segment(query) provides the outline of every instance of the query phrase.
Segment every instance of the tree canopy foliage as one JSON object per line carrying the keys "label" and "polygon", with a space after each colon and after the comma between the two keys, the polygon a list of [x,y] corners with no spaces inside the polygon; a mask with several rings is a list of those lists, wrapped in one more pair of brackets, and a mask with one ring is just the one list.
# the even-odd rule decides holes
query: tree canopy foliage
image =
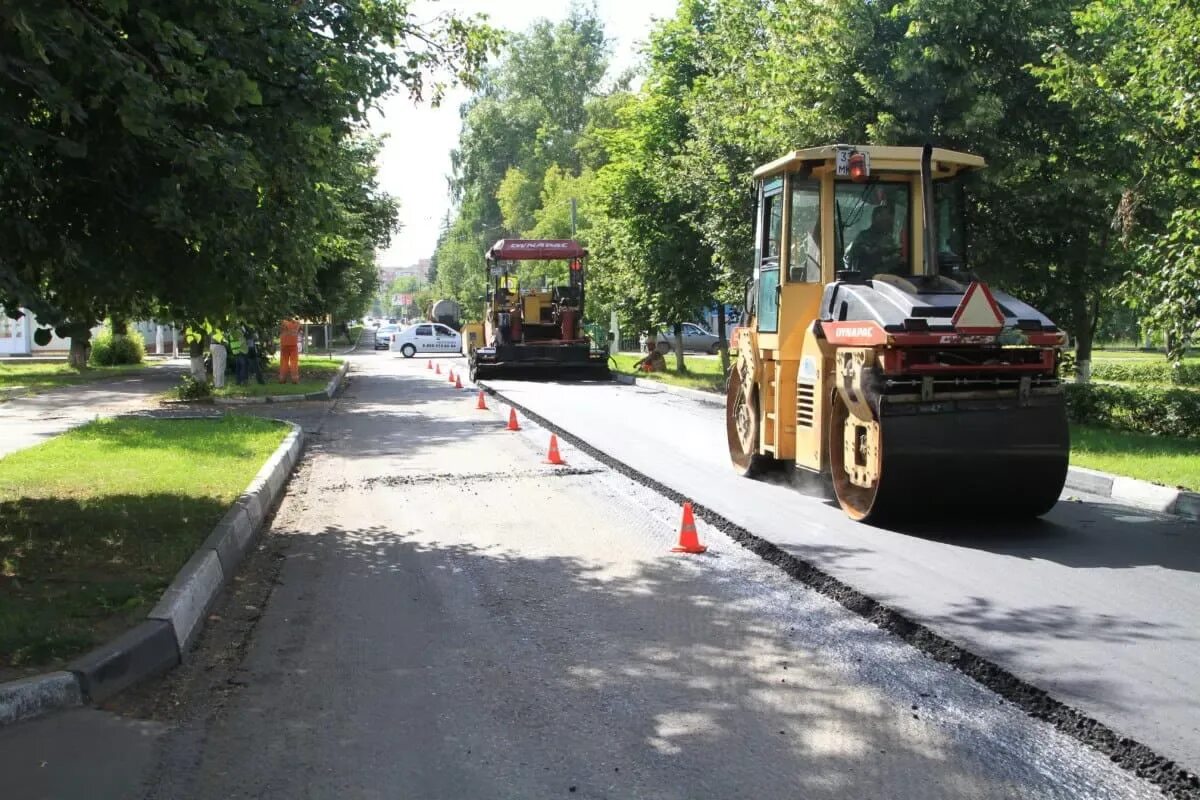
{"label": "tree canopy foliage", "polygon": [[[436,286],[443,296],[456,298],[466,309],[479,311],[485,287],[482,255],[493,242],[506,237],[558,238],[571,236],[571,199],[578,206],[577,235],[585,241],[591,205],[588,198],[594,170],[605,158],[597,130],[612,119],[624,87],[620,79],[605,87],[609,44],[594,8],[575,4],[561,22],[540,20],[525,31],[509,35],[499,62],[486,70],[475,95],[462,107],[462,132],[453,157],[452,193],[457,207],[441,233],[435,254]],[[522,269],[521,280],[553,279],[553,266],[530,262]]]}
{"label": "tree canopy foliage", "polygon": [[14,0],[0,6],[0,297],[5,309],[30,308],[43,320],[78,335],[101,317],[142,315],[181,321],[234,318],[263,321],[294,313],[313,316],[350,309],[369,299],[374,279],[373,254],[395,227],[396,207],[375,184],[375,144],[365,136],[365,116],[379,98],[399,87],[416,99],[441,97],[446,79],[472,81],[494,41],[489,28],[447,15],[423,26],[414,20],[407,0],[294,1],[289,3],[237,0],[70,0],[60,3]]}
{"label": "tree canopy foliage", "polygon": [[[1194,0],[964,0],[949,5],[941,0],[774,0],[680,0],[674,16],[658,22],[648,36],[638,89],[625,83],[600,92],[605,40],[594,19],[577,7],[564,23],[541,23],[510,41],[506,56],[465,110],[453,186],[460,205],[437,251],[470,271],[439,273],[442,291],[482,288],[481,253],[501,235],[561,233],[564,195],[580,201],[580,235],[592,248],[592,317],[616,308],[643,329],[690,318],[714,299],[736,302],[751,268],[752,169],[795,148],[835,142],[904,145],[933,144],[983,154],[990,167],[973,179],[969,255],[973,269],[1045,310],[1074,336],[1085,361],[1102,316],[1126,317],[1130,302],[1144,323],[1169,332],[1177,350],[1195,337],[1200,320],[1200,175],[1197,86],[1200,82],[1200,29]],[[567,63],[574,65],[573,84],[554,83]]]}
{"label": "tree canopy foliage", "polygon": [[1075,113],[1101,121],[1107,138],[1079,145],[1098,149],[1111,160],[1109,167],[1119,177],[1125,193],[1112,225],[1137,259],[1121,288],[1151,325],[1166,332],[1172,356],[1177,357],[1200,333],[1200,64],[1200,5],[1190,0],[1096,0],[1074,14],[1078,37],[1051,50],[1049,64],[1037,71],[1057,99],[1069,104]]}

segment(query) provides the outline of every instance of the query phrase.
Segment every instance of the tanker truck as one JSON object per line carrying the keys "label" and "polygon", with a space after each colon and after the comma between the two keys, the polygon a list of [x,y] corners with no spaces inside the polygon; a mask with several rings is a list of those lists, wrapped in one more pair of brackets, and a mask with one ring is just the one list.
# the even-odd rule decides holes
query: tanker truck
{"label": "tanker truck", "polygon": [[427,315],[431,321],[446,325],[457,330],[461,329],[461,306],[455,299],[440,299],[432,304]]}

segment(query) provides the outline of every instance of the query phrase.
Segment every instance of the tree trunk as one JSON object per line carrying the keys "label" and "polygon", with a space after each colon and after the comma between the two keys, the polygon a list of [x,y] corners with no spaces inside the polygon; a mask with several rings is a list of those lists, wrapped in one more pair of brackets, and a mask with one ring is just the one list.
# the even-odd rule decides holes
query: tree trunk
{"label": "tree trunk", "polygon": [[729,345],[726,327],[725,305],[722,303],[718,305],[717,318],[717,332],[719,340],[718,344],[723,376],[729,373],[730,362]]}
{"label": "tree trunk", "polygon": [[128,321],[126,318],[113,315],[110,319],[112,330],[114,336],[128,336]]}
{"label": "tree trunk", "polygon": [[83,369],[87,367],[91,347],[90,344],[90,333],[85,336],[75,336],[70,338],[70,348],[68,358],[68,364],[75,369]]}
{"label": "tree trunk", "polygon": [[206,337],[201,337],[198,341],[188,342],[190,363],[190,370],[192,378],[198,383],[207,383],[208,380],[204,363],[204,353]]}
{"label": "tree trunk", "polygon": [[683,328],[681,323],[675,323],[673,327],[674,339],[674,348],[676,360],[676,371],[680,374],[687,374],[687,368],[684,361],[683,348]]}
{"label": "tree trunk", "polygon": [[1092,353],[1095,333],[1097,328],[1100,306],[1100,301],[1097,297],[1089,310],[1086,296],[1080,296],[1074,303],[1073,314],[1076,331],[1076,383],[1090,383]]}

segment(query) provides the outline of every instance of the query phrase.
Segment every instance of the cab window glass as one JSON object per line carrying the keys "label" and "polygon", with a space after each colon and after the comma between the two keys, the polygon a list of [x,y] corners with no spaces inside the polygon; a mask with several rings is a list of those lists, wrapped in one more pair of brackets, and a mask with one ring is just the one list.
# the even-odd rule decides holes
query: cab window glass
{"label": "cab window glass", "polygon": [[934,185],[939,271],[946,273],[965,268],[966,250],[964,223],[964,196],[962,184],[957,181],[940,181]]}
{"label": "cab window glass", "polygon": [[780,277],[778,269],[764,269],[760,272],[759,285],[758,312],[758,330],[762,332],[776,332],[778,325],[778,290]]}
{"label": "cab window glass", "polygon": [[783,195],[780,193],[764,197],[763,230],[764,240],[762,249],[763,257],[778,259],[781,251],[783,200]]}
{"label": "cab window glass", "polygon": [[428,325],[421,325],[417,326],[416,333],[417,336],[432,336],[432,326]]}
{"label": "cab window glass", "polygon": [[819,184],[814,181],[793,181],[791,196],[790,243],[788,278],[789,282],[821,282],[820,232],[820,199]]}
{"label": "cab window glass", "polygon": [[836,248],[844,269],[861,272],[866,279],[881,273],[912,275],[909,221],[910,196],[910,184],[873,182],[868,184],[838,183],[836,189],[836,211],[835,230],[837,234]]}

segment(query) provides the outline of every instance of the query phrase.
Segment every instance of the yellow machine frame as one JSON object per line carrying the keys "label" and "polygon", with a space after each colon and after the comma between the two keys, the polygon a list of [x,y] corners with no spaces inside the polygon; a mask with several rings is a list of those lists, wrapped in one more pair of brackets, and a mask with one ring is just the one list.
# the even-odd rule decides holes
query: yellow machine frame
{"label": "yellow machine frame", "polygon": [[[779,262],[780,285],[776,332],[759,332],[756,325],[739,332],[739,363],[751,366],[753,378],[743,383],[746,391],[758,391],[759,453],[817,471],[828,469],[826,418],[835,376],[834,347],[815,335],[813,329],[825,285],[834,281],[840,266],[835,263],[835,184],[849,180],[836,174],[839,152],[852,151],[869,155],[871,176],[882,182],[906,183],[910,186],[909,231],[920,231],[925,202],[920,172],[922,147],[828,146],[797,150],[754,171],[759,196],[755,246],[755,286],[763,264],[764,231],[761,213],[767,180],[781,177],[783,205]],[[818,181],[820,193],[820,281],[814,282],[791,281],[791,233],[793,186],[797,180]],[[935,179],[949,178],[963,171],[985,167],[984,159],[976,155],[935,148],[932,153],[932,174]],[[911,260],[916,275],[925,270],[922,236],[910,236]],[[816,378],[811,397],[797,398],[798,375],[803,363],[807,379]]]}

